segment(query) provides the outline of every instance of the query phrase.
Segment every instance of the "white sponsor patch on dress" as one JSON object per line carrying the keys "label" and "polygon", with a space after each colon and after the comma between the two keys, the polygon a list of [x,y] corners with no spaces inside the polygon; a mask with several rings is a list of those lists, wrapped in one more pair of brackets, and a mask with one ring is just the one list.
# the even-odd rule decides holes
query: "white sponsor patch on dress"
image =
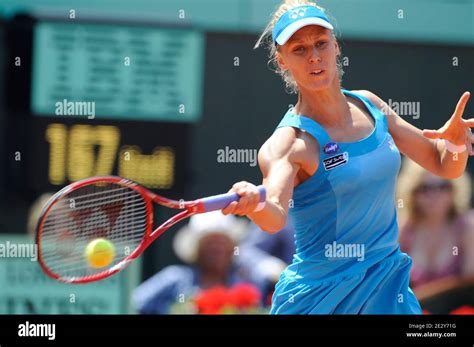
{"label": "white sponsor patch on dress", "polygon": [[323,160],[325,170],[328,171],[333,169],[339,166],[343,165],[347,163],[349,159],[349,155],[347,151],[343,153],[339,154]]}

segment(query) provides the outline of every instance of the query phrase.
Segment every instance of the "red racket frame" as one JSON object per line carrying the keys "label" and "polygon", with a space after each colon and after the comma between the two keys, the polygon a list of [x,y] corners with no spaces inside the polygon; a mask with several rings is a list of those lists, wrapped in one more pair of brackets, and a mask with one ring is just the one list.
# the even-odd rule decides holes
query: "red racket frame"
{"label": "red racket frame", "polygon": [[[172,226],[180,221],[197,213],[201,213],[205,212],[204,205],[200,200],[188,201],[178,201],[169,199],[156,194],[136,183],[130,180],[114,176],[108,176],[106,177],[95,177],[86,179],[70,184],[55,194],[49,201],[41,213],[36,230],[36,243],[38,247],[38,262],[45,273],[52,278],[62,282],[79,284],[92,282],[104,279],[111,276],[125,268],[134,260],[141,255],[146,248],[161,235]],[[97,183],[114,183],[134,190],[142,196],[145,202],[147,218],[147,226],[143,239],[135,250],[116,265],[101,272],[90,276],[75,278],[65,278],[52,271],[45,263],[41,251],[41,236],[43,229],[43,225],[47,215],[53,206],[66,194],[85,186],[94,184]],[[153,225],[153,202],[166,207],[185,210],[178,213],[163,223],[152,231]]]}

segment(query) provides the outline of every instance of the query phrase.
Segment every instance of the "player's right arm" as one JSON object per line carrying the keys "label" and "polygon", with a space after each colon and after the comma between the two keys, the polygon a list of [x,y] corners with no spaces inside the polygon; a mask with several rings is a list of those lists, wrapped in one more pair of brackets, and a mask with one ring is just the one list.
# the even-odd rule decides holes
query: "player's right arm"
{"label": "player's right arm", "polygon": [[269,233],[276,233],[286,226],[289,204],[293,194],[293,187],[299,183],[298,173],[302,170],[306,171],[308,152],[308,145],[304,138],[308,135],[294,128],[285,127],[276,130],[272,136],[266,141],[259,151],[258,160],[263,177],[263,183],[266,189],[266,203],[264,209],[254,212],[258,202],[259,195],[256,186],[245,181],[234,184],[230,191],[235,192],[241,196],[240,200],[231,204],[221,211],[226,214],[246,215],[263,230]]}

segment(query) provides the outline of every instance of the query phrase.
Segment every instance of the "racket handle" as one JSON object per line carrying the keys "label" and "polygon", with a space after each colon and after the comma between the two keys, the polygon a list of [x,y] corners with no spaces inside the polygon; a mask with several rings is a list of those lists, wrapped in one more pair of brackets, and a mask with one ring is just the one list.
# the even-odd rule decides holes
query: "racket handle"
{"label": "racket handle", "polygon": [[[232,202],[240,200],[240,196],[236,193],[226,193],[223,194],[212,196],[200,199],[201,206],[203,207],[203,212],[208,212],[223,209]],[[255,211],[259,211],[264,207],[266,199],[266,191],[264,185],[257,186],[259,191],[260,195],[259,203]]]}

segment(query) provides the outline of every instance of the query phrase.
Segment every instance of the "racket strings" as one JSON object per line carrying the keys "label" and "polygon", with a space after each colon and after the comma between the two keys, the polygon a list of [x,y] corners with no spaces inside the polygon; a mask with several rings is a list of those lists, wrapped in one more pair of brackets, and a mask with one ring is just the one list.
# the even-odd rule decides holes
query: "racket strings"
{"label": "racket strings", "polygon": [[[139,195],[138,197],[134,196],[130,197],[129,192],[125,192],[121,193],[114,194],[113,200],[108,196],[103,196],[99,198],[96,198],[85,201],[84,199],[69,197],[69,203],[62,208],[59,208],[55,211],[60,212],[68,211],[71,212],[85,210],[91,207],[95,207],[102,202],[106,202],[108,206],[111,205],[115,202],[118,203],[123,202],[127,200],[142,199]],[[79,204],[76,203],[79,202]]]}
{"label": "racket strings", "polygon": [[[115,266],[134,251],[142,241],[147,228],[147,214],[146,203],[140,193],[130,188],[112,183],[99,183],[85,186],[66,194],[55,203],[44,218],[43,226],[40,236],[40,250],[43,263],[54,273],[64,278],[92,276]],[[105,267],[99,268],[92,267],[85,254],[86,247],[89,243],[98,238],[103,238],[113,243],[115,254],[113,261]]]}
{"label": "racket strings", "polygon": [[[131,219],[128,214],[123,216],[129,226],[125,230],[122,226],[120,218],[116,223],[115,230],[110,230],[111,221],[102,214],[98,213],[75,219],[75,225],[71,226],[66,226],[68,229],[73,231],[74,242],[85,243],[91,240],[99,237],[106,238],[114,244],[118,252],[117,256],[120,256],[120,249],[130,248],[130,241],[135,238],[141,239],[143,234],[142,230],[146,229],[146,223],[143,222],[146,214],[143,213],[136,218]],[[56,260],[56,265],[60,264],[64,270],[67,266],[69,271],[83,263],[84,256],[83,252],[70,252],[70,255],[63,252],[56,252],[55,257],[51,257],[51,261]],[[52,240],[54,241],[55,234],[52,232]],[[61,225],[58,229],[63,229],[65,225]],[[78,249],[85,248],[81,244]],[[109,212],[115,212],[110,207]],[[133,231],[139,233],[135,236]],[[61,249],[56,250],[61,251]]]}
{"label": "racket strings", "polygon": [[[66,214],[62,216],[55,219],[54,221],[50,220],[45,221],[44,226],[43,224],[43,229],[56,228],[66,227],[70,225],[71,218],[77,221],[76,224],[81,225],[83,224],[84,217],[77,217],[73,215],[68,215],[66,211]],[[132,211],[128,210],[130,211],[123,212],[122,217],[127,218],[143,218],[143,216],[139,216],[136,211]],[[128,205],[128,207],[133,208],[140,208],[142,204],[140,200],[140,202],[133,204]],[[146,210],[142,213],[146,216]]]}

